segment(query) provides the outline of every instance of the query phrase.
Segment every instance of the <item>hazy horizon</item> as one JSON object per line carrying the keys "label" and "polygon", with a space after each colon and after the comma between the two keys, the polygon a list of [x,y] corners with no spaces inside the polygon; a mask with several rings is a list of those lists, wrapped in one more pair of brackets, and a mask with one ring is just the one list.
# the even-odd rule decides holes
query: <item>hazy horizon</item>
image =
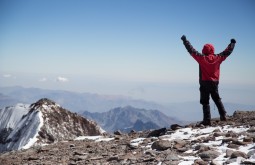
{"label": "hazy horizon", "polygon": [[[199,101],[198,66],[197,62],[190,57],[180,38],[184,33],[195,48],[200,51],[205,43],[212,43],[215,47],[215,54],[223,51],[230,42],[230,38],[235,38],[237,42],[234,51],[221,66],[220,91],[223,102],[233,102],[243,104],[255,104],[254,96],[255,90],[255,58],[253,49],[255,36],[254,30],[255,26],[255,2],[251,0],[233,0],[197,1],[161,0],[157,1],[151,0],[111,0],[107,1],[101,0],[89,1],[77,0],[73,1],[65,0],[58,1],[44,0],[35,1],[31,0],[11,0],[1,0],[0,8],[0,86],[17,86],[65,90],[79,92],[86,92],[109,95],[119,95],[130,96],[136,99],[142,99],[166,104],[174,102],[191,101]],[[208,9],[216,10],[208,13]]]}

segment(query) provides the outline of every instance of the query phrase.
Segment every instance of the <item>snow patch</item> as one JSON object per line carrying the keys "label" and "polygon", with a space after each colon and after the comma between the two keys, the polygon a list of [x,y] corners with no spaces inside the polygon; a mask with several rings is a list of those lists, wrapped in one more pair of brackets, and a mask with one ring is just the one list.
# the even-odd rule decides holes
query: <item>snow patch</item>
{"label": "snow patch", "polygon": [[93,140],[97,142],[104,141],[110,141],[115,139],[113,138],[106,138],[103,136],[81,136],[74,139],[75,140],[83,140],[88,139],[89,140]]}

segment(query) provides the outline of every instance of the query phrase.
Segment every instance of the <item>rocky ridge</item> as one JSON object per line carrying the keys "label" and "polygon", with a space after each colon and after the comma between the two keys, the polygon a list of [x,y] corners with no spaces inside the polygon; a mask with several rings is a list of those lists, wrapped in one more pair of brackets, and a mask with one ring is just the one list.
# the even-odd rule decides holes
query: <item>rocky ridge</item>
{"label": "rocky ridge", "polygon": [[44,98],[30,105],[26,104],[18,104],[15,106],[5,108],[0,110],[0,153],[2,152],[21,149],[25,149],[29,148],[34,145],[42,145],[54,143],[60,141],[72,139],[76,138],[80,136],[85,136],[102,135],[104,132],[95,122],[84,118],[63,108],[54,102],[48,99]]}
{"label": "rocky ridge", "polygon": [[146,128],[149,129],[157,129],[159,128],[168,126],[175,123],[182,123],[174,117],[170,117],[158,110],[150,110],[132,107],[133,106],[126,106],[124,107],[118,107],[102,113],[97,112],[91,113],[93,112],[84,111],[81,115],[94,121],[95,121],[105,130],[112,133],[117,130],[120,130],[127,133],[132,129],[138,131],[146,130]]}
{"label": "rocky ridge", "polygon": [[87,118],[82,117],[76,113],[73,113],[63,108],[54,102],[48,99],[44,98],[35,103],[30,106],[31,110],[29,111],[37,110],[39,109],[42,113],[43,123],[44,123],[40,130],[38,134],[39,134],[37,143],[45,144],[46,143],[52,143],[54,142],[66,140],[73,139],[80,136],[90,135],[91,136],[96,135],[100,135],[105,132],[94,122],[94,121],[86,119]]}
{"label": "rocky ridge", "polygon": [[255,111],[236,111],[233,115],[229,117],[227,122],[222,122],[218,119],[213,119],[211,128],[195,123],[184,126],[177,125],[173,125],[169,128],[164,128],[156,130],[150,130],[139,132],[132,131],[128,134],[124,134],[117,130],[113,135],[95,136],[86,136],[77,138],[73,140],[64,141],[44,146],[35,146],[26,150],[13,151],[4,153],[0,155],[0,163],[6,165],[35,164],[54,165],[52,164],[67,165],[78,165],[87,164],[91,165],[108,164],[137,164],[176,165],[178,164],[183,165],[192,164],[197,165],[244,164],[255,164]]}

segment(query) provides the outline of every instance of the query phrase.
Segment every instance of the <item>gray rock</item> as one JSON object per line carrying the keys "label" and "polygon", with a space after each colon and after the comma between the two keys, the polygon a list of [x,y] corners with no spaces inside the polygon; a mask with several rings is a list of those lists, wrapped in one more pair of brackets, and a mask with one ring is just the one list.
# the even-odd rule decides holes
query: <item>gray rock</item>
{"label": "gray rock", "polygon": [[231,156],[234,151],[234,150],[227,149],[226,152],[226,156],[224,157],[230,158],[228,157],[232,157]]}
{"label": "gray rock", "polygon": [[173,153],[168,155],[167,155],[165,159],[167,161],[179,161],[180,159],[177,154]]}
{"label": "gray rock", "polygon": [[154,142],[151,147],[152,149],[161,150],[159,151],[163,150],[167,150],[167,149],[172,147],[173,145],[170,141],[166,140],[160,140],[155,142]]}
{"label": "gray rock", "polygon": [[181,139],[177,140],[172,141],[175,143],[173,147],[176,149],[182,148],[188,143],[184,140],[179,140]]}
{"label": "gray rock", "polygon": [[218,157],[219,155],[220,157],[220,153],[216,151],[208,150],[210,151],[205,151],[199,154],[199,157],[205,161],[210,161]]}
{"label": "gray rock", "polygon": [[120,130],[118,130],[114,132],[114,135],[122,135],[122,134]]}
{"label": "gray rock", "polygon": [[230,148],[237,149],[239,148],[239,145],[231,143],[232,144],[230,144],[226,147]]}
{"label": "gray rock", "polygon": [[196,151],[197,149],[199,153],[210,150],[210,147],[203,144],[200,144],[196,146],[195,149]]}

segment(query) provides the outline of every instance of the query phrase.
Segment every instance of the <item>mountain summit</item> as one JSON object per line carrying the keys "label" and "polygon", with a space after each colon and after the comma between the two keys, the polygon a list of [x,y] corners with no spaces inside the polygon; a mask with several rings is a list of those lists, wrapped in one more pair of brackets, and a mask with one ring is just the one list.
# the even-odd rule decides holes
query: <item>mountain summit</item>
{"label": "mountain summit", "polygon": [[113,132],[117,130],[119,130],[125,132],[130,132],[130,130],[140,131],[148,129],[157,129],[163,127],[167,127],[175,123],[181,123],[176,118],[167,116],[161,112],[157,110],[149,110],[137,108],[135,108],[131,106],[126,106],[124,107],[120,107],[109,110],[111,111],[101,113],[97,112],[93,113],[87,111],[83,112],[83,114],[82,115],[95,121],[105,130],[109,132]]}
{"label": "mountain summit", "polygon": [[30,105],[20,104],[15,105],[17,106],[7,107],[0,110],[0,152],[8,151],[18,149],[24,148],[25,149],[38,144],[46,144],[60,141],[73,139],[79,136],[92,135],[100,135],[104,132],[96,123],[92,121],[82,117],[63,108],[54,102],[48,99],[44,98]]}

